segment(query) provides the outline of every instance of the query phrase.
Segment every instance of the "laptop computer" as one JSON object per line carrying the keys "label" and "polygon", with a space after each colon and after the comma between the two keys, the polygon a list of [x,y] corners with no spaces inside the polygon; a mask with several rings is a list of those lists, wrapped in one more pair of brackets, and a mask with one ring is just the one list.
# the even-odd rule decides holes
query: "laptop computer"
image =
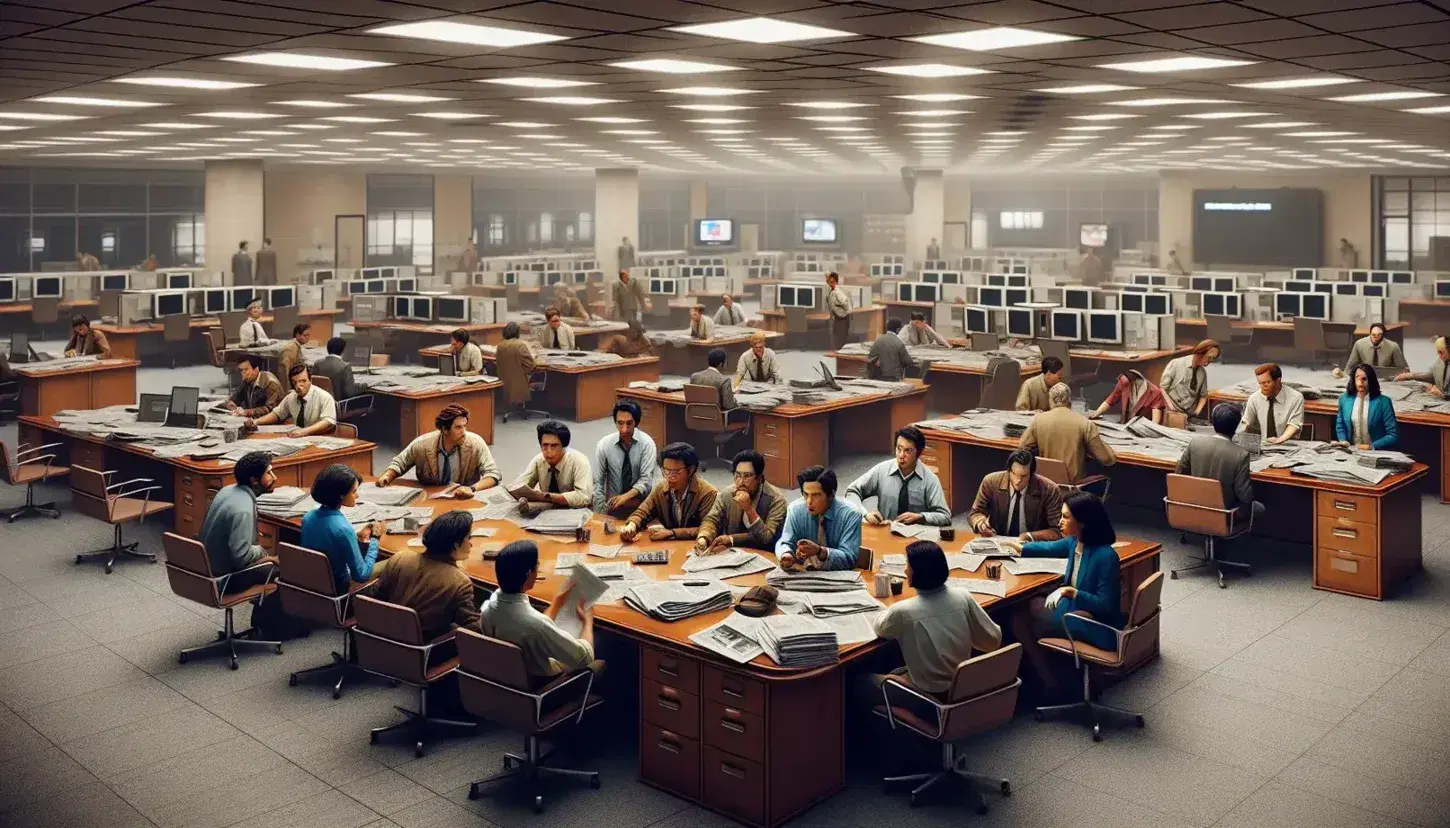
{"label": "laptop computer", "polygon": [[199,426],[199,387],[174,387],[171,393],[165,423],[168,426],[195,428]]}
{"label": "laptop computer", "polygon": [[438,358],[438,367],[441,376],[456,376],[456,363],[453,354],[441,355]]}
{"label": "laptop computer", "polygon": [[163,423],[167,421],[167,415],[170,405],[170,394],[141,393],[139,398],[137,423]]}

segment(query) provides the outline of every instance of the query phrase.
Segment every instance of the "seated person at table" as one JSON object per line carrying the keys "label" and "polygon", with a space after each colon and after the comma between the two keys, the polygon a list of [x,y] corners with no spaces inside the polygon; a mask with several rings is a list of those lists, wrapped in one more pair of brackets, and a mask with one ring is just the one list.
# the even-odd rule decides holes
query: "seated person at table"
{"label": "seated person at table", "polygon": [[393,556],[382,568],[372,595],[382,600],[412,608],[417,613],[425,643],[449,632],[454,626],[465,627],[479,622],[480,614],[476,606],[471,578],[457,565],[469,556],[472,519],[470,512],[459,509],[440,515],[428,524],[422,533],[423,553],[406,552]]}
{"label": "seated person at table", "polygon": [[561,314],[567,317],[580,319],[587,322],[592,318],[584,304],[577,296],[573,288],[561,283],[556,285],[554,291],[554,306],[560,310]]}
{"label": "seated person at table", "polygon": [[245,454],[234,466],[233,475],[236,482],[219,490],[208,508],[199,536],[207,551],[213,578],[235,574],[218,584],[222,594],[233,594],[265,582],[271,572],[267,567],[244,571],[261,563],[275,561],[257,541],[257,497],[273,491],[277,482],[270,454],[261,450]]}
{"label": "seated person at table", "polygon": [[1368,364],[1377,370],[1389,369],[1408,370],[1408,363],[1399,344],[1385,338],[1386,328],[1383,322],[1371,323],[1369,336],[1357,340],[1354,345],[1343,369],[1336,367],[1333,373],[1338,378],[1353,370],[1358,364]]}
{"label": "seated person at table", "polygon": [[290,380],[293,388],[272,411],[259,418],[247,418],[244,425],[249,428],[282,423],[290,421],[296,426],[288,433],[288,437],[300,437],[330,433],[335,429],[337,421],[336,403],[332,396],[322,389],[312,385],[308,368],[304,365],[295,365],[291,370]]}
{"label": "seated person at table", "polygon": [[1260,434],[1265,443],[1275,445],[1294,439],[1303,428],[1305,401],[1301,393],[1283,383],[1281,367],[1274,363],[1265,363],[1255,368],[1255,377],[1259,388],[1249,396],[1246,402],[1244,417],[1237,430]]}
{"label": "seated person at table", "polygon": [[1418,373],[1406,371],[1395,376],[1396,381],[1413,380],[1425,383],[1424,390],[1431,395],[1444,398],[1450,393],[1450,349],[1445,336],[1438,336],[1433,341],[1438,359],[1433,364],[1430,371]]}
{"label": "seated person at table", "polygon": [[689,331],[692,339],[701,340],[710,340],[714,338],[714,321],[704,313],[705,309],[703,304],[696,304],[689,309]]}
{"label": "seated person at table", "polygon": [[796,477],[803,497],[788,506],[782,534],[775,547],[780,567],[793,572],[808,569],[843,570],[856,567],[861,543],[862,514],[846,501],[836,497],[838,482],[834,471],[815,465],[802,470]]}
{"label": "seated person at table", "polygon": [[593,508],[595,512],[626,519],[649,494],[656,481],[657,447],[651,436],[639,428],[642,415],[641,407],[631,399],[616,401],[612,414],[616,431],[603,437],[596,446],[593,464]]}
{"label": "seated person at table", "polygon": [[479,629],[484,635],[516,645],[522,650],[526,671],[541,684],[552,677],[594,664],[594,615],[592,609],[579,604],[575,608],[581,622],[581,632],[577,638],[561,629],[554,620],[568,599],[569,588],[559,592],[543,613],[533,607],[526,592],[536,584],[539,565],[538,545],[532,540],[518,540],[505,545],[495,562],[495,574],[499,587],[481,607]]}
{"label": "seated person at table", "polygon": [[1392,401],[1381,393],[1375,369],[1365,362],[1353,368],[1345,392],[1339,398],[1335,428],[1337,441],[1366,450],[1394,450],[1398,443],[1398,424]]}
{"label": "seated person at table", "polygon": [[654,348],[647,336],[643,324],[637,320],[629,320],[627,333],[612,335],[601,350],[618,355],[624,358],[629,358],[654,355]]}
{"label": "seated person at table", "polygon": [[1120,628],[1123,622],[1121,607],[1119,558],[1113,544],[1118,540],[1103,503],[1096,495],[1079,491],[1067,494],[1061,512],[1061,540],[1023,543],[1015,539],[1000,539],[1002,546],[1018,551],[1022,556],[1067,558],[1064,584],[1044,598],[1035,598],[1026,612],[1019,611],[1012,619],[1013,630],[1032,668],[1049,692],[1055,691],[1057,685],[1050,662],[1037,642],[1041,637],[1066,637],[1069,622],[1075,640],[1109,651],[1116,650],[1116,638],[1110,631],[1094,625],[1068,620],[1076,613],[1111,627]]}
{"label": "seated person at table", "polygon": [[1165,368],[1161,380],[1161,387],[1171,410],[1196,418],[1203,416],[1208,404],[1208,391],[1206,366],[1218,360],[1221,350],[1215,341],[1206,339],[1197,344],[1191,353],[1171,360]]}
{"label": "seated person at table", "polygon": [[247,318],[242,322],[238,332],[239,343],[242,348],[248,348],[267,345],[272,341],[266,332],[260,320],[263,314],[263,305],[261,299],[253,299],[247,304],[246,309]]}
{"label": "seated person at table", "polygon": [[714,505],[701,524],[696,544],[696,554],[710,554],[741,546],[769,551],[773,550],[786,514],[786,500],[783,494],[765,479],[765,458],[756,451],[748,449],[736,454],[732,461],[734,472],[734,485],[717,497]]}
{"label": "seated person at table", "polygon": [[453,357],[455,374],[459,376],[474,376],[483,372],[483,356],[480,347],[470,341],[471,337],[468,331],[462,328],[453,331],[450,335],[449,347]]}
{"label": "seated person at table", "polygon": [[1037,459],[1030,451],[1018,448],[1008,456],[1006,469],[988,474],[983,478],[968,516],[969,524],[978,535],[986,537],[1002,536],[1027,541],[1046,541],[1060,538],[1059,523],[1061,514],[1062,496],[1056,483],[1036,473]]}
{"label": "seated person at table", "polygon": [[1020,439],[1019,448],[1034,450],[1039,456],[1063,462],[1071,482],[1080,481],[1084,476],[1086,456],[1090,455],[1103,466],[1116,464],[1116,456],[1112,448],[1104,443],[1096,425],[1085,416],[1071,409],[1071,389],[1064,383],[1058,383],[1049,389],[1050,410],[1036,415]]}
{"label": "seated person at table", "polygon": [[734,377],[735,387],[746,380],[779,384],[782,380],[774,351],[766,346],[767,339],[763,333],[755,332],[749,339],[750,348],[740,355]]}
{"label": "seated person at table", "polygon": [[435,431],[419,436],[392,459],[385,470],[376,480],[376,486],[385,487],[411,469],[415,469],[418,482],[425,486],[459,484],[453,495],[460,498],[471,497],[475,492],[493,488],[501,482],[501,473],[488,446],[481,436],[468,430],[470,411],[458,403],[449,403],[435,418]]}
{"label": "seated person at table", "polygon": [[320,505],[304,515],[301,524],[301,543],[304,547],[324,553],[331,563],[335,585],[339,594],[346,593],[351,582],[365,583],[371,578],[378,556],[378,544],[387,529],[381,521],[354,528],[340,509],[356,505],[361,476],[350,467],[342,464],[333,464],[326,467],[318,474],[311,487],[311,498]]}
{"label": "seated person at table", "polygon": [[1160,388],[1152,383],[1140,372],[1133,368],[1120,375],[1112,392],[1096,410],[1089,415],[1090,419],[1098,419],[1111,407],[1115,405],[1120,406],[1121,422],[1126,423],[1134,417],[1148,417],[1155,423],[1162,423],[1167,403]]}
{"label": "seated person at table", "polygon": [[892,318],[887,324],[887,330],[874,341],[868,352],[865,373],[868,379],[895,381],[903,380],[908,369],[916,367],[900,335],[902,321],[898,318]]}
{"label": "seated person at table", "polygon": [[750,411],[739,408],[734,392],[734,386],[731,378],[723,374],[722,370],[728,359],[726,352],[721,348],[713,348],[707,356],[708,367],[691,375],[688,384],[715,387],[719,393],[719,405],[722,411],[727,413],[727,422],[746,421],[750,420]]}
{"label": "seated person at table", "polygon": [[1254,500],[1250,466],[1251,458],[1249,450],[1232,441],[1242,419],[1242,409],[1235,403],[1221,403],[1213,407],[1210,416],[1215,434],[1197,436],[1189,442],[1179,460],[1176,470],[1177,474],[1216,480],[1220,483],[1225,508],[1240,511],[1235,519],[1243,519],[1243,509],[1251,508],[1255,520],[1265,512],[1263,504]]}
{"label": "seated person at table", "polygon": [[519,497],[526,511],[534,513],[550,508],[590,508],[593,500],[593,486],[589,460],[584,454],[569,447],[571,433],[568,426],[556,420],[546,420],[535,426],[540,452],[530,462],[523,474],[510,486],[511,491],[524,486],[529,490]]}
{"label": "seated person at table", "polygon": [[682,442],[668,444],[660,453],[661,481],[655,485],[647,498],[634,512],[620,530],[621,541],[632,542],[642,529],[647,529],[649,540],[656,541],[697,538],[701,523],[717,502],[718,490],[699,475],[699,457],[692,445]]}
{"label": "seated person at table", "polygon": [[552,306],[545,309],[546,325],[534,329],[535,340],[541,348],[569,351],[576,349],[575,333],[572,327],[563,322],[559,308]]}
{"label": "seated person at table", "polygon": [[112,352],[105,334],[91,327],[87,318],[82,315],[74,315],[71,320],[72,332],[64,351],[64,357],[85,356],[96,356],[101,359],[112,359]]}
{"label": "seated person at table", "polygon": [[727,293],[722,295],[722,304],[713,316],[714,325],[733,326],[745,326],[746,318],[743,309],[736,305],[731,294]]}
{"label": "seated person at table", "polygon": [[864,506],[866,498],[876,497],[876,508],[866,513],[866,522],[876,524],[897,521],[906,524],[951,525],[951,515],[941,484],[934,472],[918,461],[927,439],[916,426],[905,426],[896,432],[894,438],[894,458],[878,463],[850,484],[845,493],[847,497],[853,497]]}
{"label": "seated person at table", "polygon": [[225,404],[226,408],[239,416],[255,418],[263,416],[278,406],[283,397],[282,385],[275,375],[261,369],[262,362],[259,357],[243,354],[236,361],[242,382]]}
{"label": "seated person at table", "polygon": [[346,341],[340,337],[331,337],[326,344],[327,355],[310,366],[312,375],[327,378],[331,386],[331,392],[335,399],[343,400],[352,398],[358,395],[352,367],[341,356],[346,347]]}
{"label": "seated person at table", "polygon": [[1063,381],[1064,365],[1061,359],[1055,356],[1048,356],[1041,359],[1041,373],[1022,381],[1014,406],[1017,411],[1045,412],[1051,408],[1048,392],[1053,386]]}
{"label": "seated person at table", "polygon": [[909,322],[904,328],[901,334],[903,341],[909,346],[932,346],[950,348],[950,343],[930,326],[925,320],[925,314],[920,311],[914,311],[909,314]]}

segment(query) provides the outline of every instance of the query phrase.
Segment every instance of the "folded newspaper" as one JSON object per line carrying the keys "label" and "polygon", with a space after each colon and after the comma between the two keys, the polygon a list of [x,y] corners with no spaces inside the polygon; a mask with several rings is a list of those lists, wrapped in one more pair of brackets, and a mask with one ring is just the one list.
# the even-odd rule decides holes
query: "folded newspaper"
{"label": "folded newspaper", "polygon": [[566,587],[568,596],[556,616],[555,623],[559,628],[576,637],[582,632],[582,621],[578,615],[580,607],[588,608],[597,602],[608,590],[608,584],[586,565],[573,567]]}
{"label": "folded newspaper", "polygon": [[1004,568],[1013,575],[1039,574],[1053,574],[1061,576],[1065,574],[1068,562],[1066,558],[1019,557],[1006,559],[1003,563]]}
{"label": "folded newspaper", "polygon": [[764,652],[757,640],[762,619],[742,615],[737,612],[715,624],[690,636],[691,641],[734,662],[743,664],[750,661]]}
{"label": "folded newspaper", "polygon": [[859,570],[809,570],[801,572],[788,572],[777,567],[766,575],[766,583],[775,588],[808,592],[834,592],[861,589],[864,583]]}
{"label": "folded newspaper", "polygon": [[409,486],[398,486],[380,487],[371,483],[363,483],[358,486],[357,497],[359,501],[375,505],[386,506],[404,506],[414,501],[426,497],[426,492],[422,489]]}
{"label": "folded newspaper", "polygon": [[939,527],[923,524],[907,524],[892,520],[890,524],[890,532],[895,535],[920,540],[938,542],[942,539]]}
{"label": "folded newspaper", "polygon": [[797,593],[809,614],[819,617],[825,617],[881,610],[886,607],[866,589],[858,589],[849,591],[822,593]]}
{"label": "folded newspaper", "polygon": [[669,622],[728,608],[733,601],[729,587],[719,581],[689,582],[671,580],[659,582],[649,581],[632,586],[624,593],[624,600],[627,605],[653,618]]}
{"label": "folded newspaper", "polygon": [[839,660],[839,646],[835,629],[821,620],[807,615],[773,615],[762,619],[758,641],[764,651],[781,666],[793,668],[810,668],[834,663]]}
{"label": "folded newspaper", "polygon": [[708,577],[725,579],[754,574],[775,568],[775,563],[764,556],[753,552],[736,550],[712,555],[694,555],[686,559],[682,567],[684,573],[708,573]]}

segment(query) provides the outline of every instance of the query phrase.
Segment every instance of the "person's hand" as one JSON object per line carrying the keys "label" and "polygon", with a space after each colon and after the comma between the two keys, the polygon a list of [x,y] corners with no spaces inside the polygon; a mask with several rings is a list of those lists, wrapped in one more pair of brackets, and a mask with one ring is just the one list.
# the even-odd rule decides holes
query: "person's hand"
{"label": "person's hand", "polygon": [[866,522],[873,525],[879,525],[886,522],[883,515],[878,510],[873,510],[866,515]]}
{"label": "person's hand", "polygon": [[1373,448],[1371,444],[1360,444],[1356,447],[1361,450],[1368,451],[1372,450]]}
{"label": "person's hand", "polygon": [[782,553],[779,557],[779,565],[781,569],[789,571],[795,570],[798,566],[795,556],[791,553]]}
{"label": "person's hand", "polygon": [[252,418],[249,417],[244,419],[243,423],[243,427],[247,429],[256,429],[256,421]]}
{"label": "person's hand", "polygon": [[980,537],[995,537],[996,533],[988,520],[983,519],[972,526],[973,531]]}
{"label": "person's hand", "polygon": [[1044,603],[1045,608],[1050,611],[1055,610],[1060,601],[1065,597],[1065,592],[1070,587],[1060,587],[1047,596]]}
{"label": "person's hand", "polygon": [[301,437],[306,435],[304,429],[297,428],[293,428],[287,432],[287,436],[292,438],[296,438]]}
{"label": "person's hand", "polygon": [[1031,533],[1023,533],[1016,539],[1022,543],[1031,542],[1033,539]]}
{"label": "person's hand", "polygon": [[738,508],[745,510],[751,503],[751,497],[749,493],[743,489],[736,489],[733,494],[732,497]]}
{"label": "person's hand", "polygon": [[454,491],[453,496],[460,499],[472,497],[474,493],[474,489],[469,486],[460,486]]}
{"label": "person's hand", "polygon": [[369,541],[373,535],[373,527],[371,523],[363,525],[356,530],[356,535],[359,541],[365,543]]}
{"label": "person's hand", "polygon": [[589,622],[593,613],[592,605],[586,606],[582,603],[577,603],[575,606],[576,613],[581,622]]}
{"label": "person's hand", "polygon": [[68,358],[76,356],[76,349],[68,349],[64,352],[64,356]]}
{"label": "person's hand", "polygon": [[1407,371],[1403,371],[1392,378],[1396,381],[1401,381],[1409,379],[1411,376],[1411,372]]}
{"label": "person's hand", "polygon": [[673,539],[673,534],[672,530],[662,527],[657,526],[649,530],[648,535],[649,539],[653,541],[663,541]]}
{"label": "person's hand", "polygon": [[796,553],[796,557],[801,558],[811,558],[820,556],[822,549],[817,543],[809,540],[801,540],[797,542]]}
{"label": "person's hand", "polygon": [[382,521],[375,521],[372,525],[372,536],[380,538],[386,534],[386,523]]}
{"label": "person's hand", "polygon": [[722,534],[714,539],[710,544],[708,554],[720,553],[728,550],[733,547],[733,541],[729,535]]}
{"label": "person's hand", "polygon": [[1332,375],[1336,378],[1344,378],[1344,372],[1340,367],[1336,366],[1332,371]]}
{"label": "person's hand", "polygon": [[631,522],[626,522],[620,529],[620,537],[622,542],[629,543],[633,541],[637,535],[639,529]]}
{"label": "person's hand", "polygon": [[623,506],[629,495],[626,493],[609,498],[606,504],[607,511],[614,512]]}
{"label": "person's hand", "polygon": [[231,411],[235,410],[239,407],[235,402],[231,400],[227,400],[224,405],[227,410]]}
{"label": "person's hand", "polygon": [[695,547],[695,554],[700,555],[710,554],[711,542],[703,536],[697,536]]}
{"label": "person's hand", "polygon": [[519,508],[521,513],[527,516],[534,516],[543,511],[542,506],[534,504],[525,498],[519,498]]}
{"label": "person's hand", "polygon": [[897,521],[907,525],[912,525],[922,522],[923,518],[921,514],[913,512],[908,512],[898,515]]}
{"label": "person's hand", "polygon": [[1287,437],[1282,435],[1265,440],[1265,442],[1270,445],[1278,445],[1287,441]]}
{"label": "person's hand", "polygon": [[1090,420],[1095,420],[1100,418],[1102,414],[1100,411],[1094,410],[1087,415]]}
{"label": "person's hand", "polygon": [[1017,556],[1021,554],[1023,542],[1017,538],[999,537],[998,542],[999,547],[1011,553],[1012,555]]}
{"label": "person's hand", "polygon": [[375,485],[381,488],[386,487],[392,483],[394,479],[394,477],[391,471],[386,471],[375,479]]}
{"label": "person's hand", "polygon": [[1425,383],[1425,392],[1437,398],[1444,398],[1444,393],[1438,387],[1429,383]]}

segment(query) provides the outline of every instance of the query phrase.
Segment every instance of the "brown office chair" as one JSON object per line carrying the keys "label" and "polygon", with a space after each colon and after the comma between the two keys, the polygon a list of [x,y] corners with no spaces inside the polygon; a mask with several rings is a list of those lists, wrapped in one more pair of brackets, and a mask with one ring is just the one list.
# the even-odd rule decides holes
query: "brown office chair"
{"label": "brown office chair", "polygon": [[[358,394],[353,397],[335,400],[338,422],[333,435],[342,436],[335,430],[342,426],[345,422],[363,418],[371,413],[374,402],[374,394]],[[320,374],[311,374],[313,383],[331,395],[333,391],[331,379]],[[355,425],[352,426],[354,437],[357,430]]]}
{"label": "brown office chair", "polygon": [[[527,671],[521,649],[514,644],[486,636],[471,629],[460,628],[456,631],[459,688],[462,704],[469,712],[525,735],[525,754],[504,753],[504,772],[469,784],[469,800],[478,798],[483,786],[511,777],[523,777],[530,790],[534,813],[543,812],[543,800],[539,785],[540,776],[561,776],[588,780],[593,789],[600,788],[599,772],[559,768],[542,764],[547,756],[540,753],[540,739],[571,724],[580,724],[586,712],[599,706],[603,699],[591,693],[595,673],[587,667],[561,676],[537,688]],[[554,698],[562,700],[556,704],[547,702]]]}
{"label": "brown office chair", "polygon": [[280,307],[272,311],[273,320],[270,327],[271,338],[282,340],[293,338],[293,329],[300,320],[300,312],[296,306]]}
{"label": "brown office chair", "polygon": [[53,325],[59,321],[59,308],[62,301],[57,298],[52,297],[48,298],[32,298],[32,322],[38,326]]}
{"label": "brown office chair", "polygon": [[358,666],[368,673],[410,685],[418,691],[419,709],[415,711],[395,706],[406,718],[397,724],[371,729],[370,742],[376,744],[381,734],[405,728],[413,735],[415,757],[422,757],[424,750],[424,737],[430,727],[475,728],[475,723],[429,717],[427,705],[427,689],[456,670],[459,662],[457,656],[429,664],[430,656],[436,647],[453,642],[455,630],[424,643],[417,613],[413,609],[362,595],[354,595],[355,626],[353,631]]}
{"label": "brown office chair", "polygon": [[788,307],[784,309],[786,327],[784,341],[789,343],[794,347],[803,347],[804,341],[809,332],[808,308]]}
{"label": "brown office chair", "polygon": [[1217,574],[1220,588],[1225,588],[1224,567],[1250,574],[1251,566],[1246,563],[1223,560],[1216,555],[1216,540],[1231,539],[1250,533],[1253,527],[1253,511],[1251,503],[1236,509],[1225,508],[1222,486],[1218,480],[1170,473],[1167,477],[1167,495],[1164,499],[1167,521],[1170,527],[1185,533],[1193,533],[1203,537],[1205,555],[1196,563],[1170,571],[1170,579],[1177,579],[1180,572],[1206,567],[1212,568]]}
{"label": "brown office chair", "polygon": [[283,609],[288,616],[306,621],[313,625],[340,630],[342,634],[342,650],[331,652],[332,662],[291,673],[288,680],[289,686],[296,686],[301,678],[322,675],[329,677],[336,676],[332,698],[340,698],[344,682],[349,678],[357,678],[367,675],[356,663],[352,650],[352,629],[355,623],[351,616],[351,603],[356,593],[369,587],[373,583],[358,585],[345,594],[337,594],[331,563],[324,553],[279,541],[277,545],[278,571],[275,583]]}
{"label": "brown office chair", "polygon": [[1321,320],[1297,316],[1293,319],[1294,337],[1294,350],[1304,360],[1304,364],[1315,364],[1328,360],[1330,353],[1326,342],[1324,324]]}
{"label": "brown office chair", "polygon": [[991,361],[987,367],[986,380],[981,397],[980,405],[988,409],[1008,411],[1014,410],[1016,398],[1022,384],[1021,367],[1017,361],[1003,358]]}
{"label": "brown office chair", "polygon": [[114,471],[103,472],[76,465],[71,467],[71,488],[75,510],[89,517],[104,521],[114,526],[114,539],[111,547],[75,555],[75,563],[79,564],[93,558],[104,558],[105,573],[111,573],[117,559],[125,555],[156,563],[155,553],[138,552],[138,542],[124,543],[122,533],[123,524],[133,522],[142,523],[146,517],[173,509],[174,503],[151,500],[151,494],[164,489],[151,478],[138,478],[113,484],[109,482]]}
{"label": "brown office chair", "polygon": [[1103,474],[1087,475],[1076,481],[1071,480],[1065,464],[1059,460],[1039,456],[1037,460],[1038,466],[1038,473],[1057,484],[1060,491],[1064,493],[1091,488],[1095,490],[1101,488],[1101,498],[1106,501],[1112,480]]}
{"label": "brown office chair", "polygon": [[178,354],[184,354],[186,350],[185,343],[189,342],[191,336],[190,317],[184,314],[176,314],[163,317],[163,341],[170,356],[172,369],[178,365]]}
{"label": "brown office chair", "polygon": [[970,340],[970,350],[978,352],[984,352],[998,350],[1001,346],[1000,338],[997,334],[991,333],[972,333],[969,338]]}
{"label": "brown office chair", "polygon": [[331,436],[349,439],[358,439],[359,432],[357,424],[345,422],[339,422],[335,426]]}
{"label": "brown office chair", "polygon": [[1249,345],[1253,334],[1253,328],[1246,329],[1234,327],[1230,318],[1225,316],[1209,315],[1204,317],[1206,324],[1206,338],[1217,342],[1221,347],[1223,354],[1227,357],[1231,351],[1238,352],[1240,347]]}
{"label": "brown office chair", "polygon": [[724,446],[731,442],[736,436],[749,434],[751,423],[750,419],[731,422],[730,414],[741,409],[737,408],[726,411],[720,406],[720,389],[714,386],[688,384],[684,386],[685,402],[685,423],[687,431],[709,434],[715,446],[715,458],[728,464],[729,460],[723,454]]}
{"label": "brown office chair", "polygon": [[[501,416],[502,421],[507,423],[512,415],[527,420],[534,417],[546,419],[552,418],[552,414],[545,410],[529,408],[527,402],[523,402],[519,406],[503,412]],[[548,377],[548,371],[537,368],[530,373],[528,378],[530,394],[530,400],[540,397],[546,392]],[[498,363],[495,363],[494,370],[498,372]],[[501,375],[499,379],[505,379]]]}
{"label": "brown office chair", "polygon": [[[874,714],[887,720],[893,730],[905,730],[941,746],[940,771],[884,778],[884,784],[919,783],[912,791],[910,802],[914,807],[926,791],[947,779],[958,778],[972,785],[985,785],[1005,796],[1011,793],[1010,781],[966,771],[964,757],[957,755],[957,746],[972,737],[1005,725],[1012,720],[1021,682],[1018,675],[1022,653],[1022,645],[1015,643],[958,664],[945,698],[927,694],[903,683],[888,679],[882,686],[883,703],[873,708]],[[935,721],[927,721],[901,702],[909,698],[936,709]],[[967,787],[979,816],[987,813],[987,804],[975,787]]]}
{"label": "brown office chair", "polygon": [[1352,322],[1322,322],[1326,349],[1333,358],[1342,359],[1352,349],[1356,336],[1356,324]]}
{"label": "brown office chair", "polygon": [[[1060,716],[1079,717],[1092,729],[1093,741],[1101,741],[1101,725],[1106,718],[1123,723],[1130,721],[1139,728],[1144,726],[1144,716],[1096,702],[1090,680],[1091,668],[1096,667],[1109,670],[1121,670],[1141,663],[1156,647],[1159,637],[1162,572],[1155,572],[1139,584],[1132,601],[1125,626],[1121,631],[1081,615],[1071,616],[1076,620],[1065,625],[1068,638],[1049,637],[1039,640],[1040,645],[1050,650],[1072,655],[1082,674],[1083,700],[1075,703],[1037,708],[1036,715],[1038,721]],[[1080,623],[1103,628],[1116,636],[1116,650],[1104,650],[1073,638],[1073,627]]]}
{"label": "brown office chair", "polygon": [[0,439],[0,479],[14,486],[24,485],[26,490],[26,500],[23,506],[9,509],[5,514],[11,524],[19,518],[35,515],[46,515],[58,519],[61,515],[54,502],[36,503],[34,499],[34,488],[37,483],[44,483],[52,478],[67,476],[70,472],[70,467],[53,464],[57,454],[52,450],[64,444],[59,442],[27,448],[28,444],[19,444],[13,455],[8,444]]}
{"label": "brown office chair", "polygon": [[[262,601],[277,589],[272,580],[276,566],[268,560],[242,570],[220,576],[213,576],[209,554],[201,541],[166,531],[163,535],[168,580],[174,594],[213,609],[224,609],[224,629],[218,632],[216,640],[206,645],[180,650],[177,663],[184,664],[192,657],[224,650],[229,655],[229,669],[238,670],[237,648],[270,648],[277,654],[282,654],[282,644],[277,641],[261,640],[255,627],[235,632],[234,621],[234,608],[255,599]],[[265,581],[227,595],[227,581],[240,574],[266,571]]]}
{"label": "brown office chair", "polygon": [[239,342],[240,328],[249,315],[244,311],[233,311],[219,314],[219,321],[224,333],[222,345],[224,346]]}
{"label": "brown office chair", "polygon": [[389,365],[391,361],[391,355],[384,353],[374,353],[370,356],[369,363],[369,368],[381,367]]}

